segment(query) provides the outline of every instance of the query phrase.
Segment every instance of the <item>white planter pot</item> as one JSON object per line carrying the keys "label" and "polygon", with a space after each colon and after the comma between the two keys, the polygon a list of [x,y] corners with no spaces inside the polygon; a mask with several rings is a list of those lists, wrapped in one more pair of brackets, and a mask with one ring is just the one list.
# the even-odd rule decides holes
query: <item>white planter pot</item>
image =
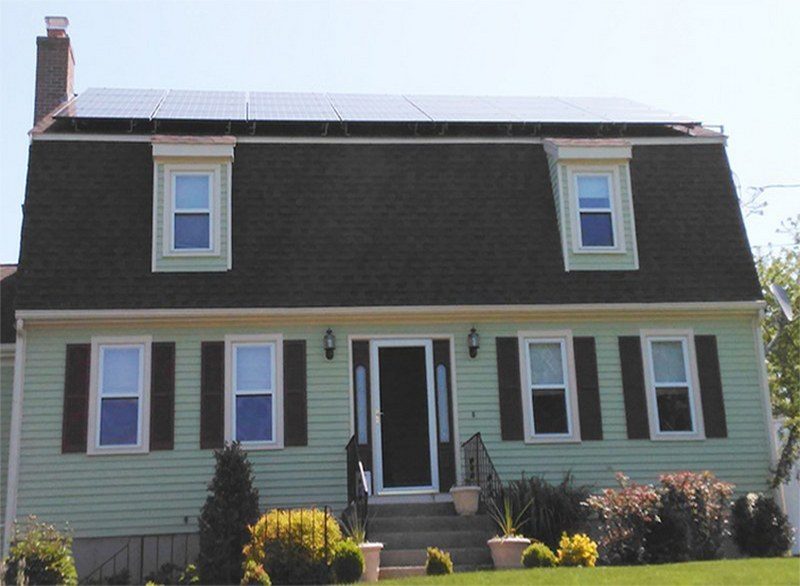
{"label": "white planter pot", "polygon": [[359,547],[363,555],[365,564],[361,580],[365,582],[377,582],[379,578],[380,568],[380,553],[384,546],[382,543],[360,543]]}
{"label": "white planter pot", "polygon": [[479,504],[480,487],[476,486],[453,486],[449,491],[453,498],[455,509],[457,514],[463,516],[470,516],[476,514]]}
{"label": "white planter pot", "polygon": [[531,540],[523,537],[495,537],[487,541],[490,548],[493,561],[495,568],[502,569],[518,568],[522,567],[521,559],[523,551],[531,544]]}

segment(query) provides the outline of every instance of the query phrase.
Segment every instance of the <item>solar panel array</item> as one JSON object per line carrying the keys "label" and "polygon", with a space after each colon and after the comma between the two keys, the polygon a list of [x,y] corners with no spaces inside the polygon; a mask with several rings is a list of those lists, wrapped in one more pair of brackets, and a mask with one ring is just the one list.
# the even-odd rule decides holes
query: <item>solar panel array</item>
{"label": "solar panel array", "polygon": [[55,115],[60,118],[248,121],[388,122],[557,123],[614,123],[689,124],[699,121],[621,98],[507,97],[477,96],[391,95],[257,92],[101,89],[88,89]]}

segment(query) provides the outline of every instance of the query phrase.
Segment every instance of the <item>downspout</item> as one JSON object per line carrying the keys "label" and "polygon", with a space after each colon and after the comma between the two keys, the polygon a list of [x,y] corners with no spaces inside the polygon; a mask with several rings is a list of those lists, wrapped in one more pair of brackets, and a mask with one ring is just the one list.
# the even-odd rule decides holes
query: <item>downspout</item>
{"label": "downspout", "polygon": [[13,388],[8,463],[6,504],[2,548],[3,556],[6,557],[14,531],[17,508],[17,493],[19,474],[22,415],[26,342],[26,334],[24,330],[24,323],[22,319],[16,319],[16,334]]}

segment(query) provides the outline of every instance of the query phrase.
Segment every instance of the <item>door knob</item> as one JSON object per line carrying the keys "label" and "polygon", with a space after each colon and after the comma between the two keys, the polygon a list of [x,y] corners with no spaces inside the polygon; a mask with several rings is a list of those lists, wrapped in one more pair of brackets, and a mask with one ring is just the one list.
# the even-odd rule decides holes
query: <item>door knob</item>
{"label": "door knob", "polygon": [[382,417],[384,413],[382,411],[376,410],[375,413],[375,419],[376,423],[380,423],[381,417]]}

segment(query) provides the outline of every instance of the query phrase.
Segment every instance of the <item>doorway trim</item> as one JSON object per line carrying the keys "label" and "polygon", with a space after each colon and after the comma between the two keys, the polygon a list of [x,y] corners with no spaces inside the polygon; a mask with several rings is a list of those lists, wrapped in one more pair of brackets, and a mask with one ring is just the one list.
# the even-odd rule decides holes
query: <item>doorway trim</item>
{"label": "doorway trim", "polygon": [[[438,446],[433,357],[433,339],[428,337],[420,338],[370,338],[370,357],[371,399],[373,423],[372,427],[373,481],[374,494],[404,494],[439,493]],[[407,486],[395,488],[385,488],[383,480],[382,429],[379,419],[380,405],[380,370],[379,349],[386,347],[425,347],[425,358],[428,416],[428,431],[431,484],[426,486]]]}

